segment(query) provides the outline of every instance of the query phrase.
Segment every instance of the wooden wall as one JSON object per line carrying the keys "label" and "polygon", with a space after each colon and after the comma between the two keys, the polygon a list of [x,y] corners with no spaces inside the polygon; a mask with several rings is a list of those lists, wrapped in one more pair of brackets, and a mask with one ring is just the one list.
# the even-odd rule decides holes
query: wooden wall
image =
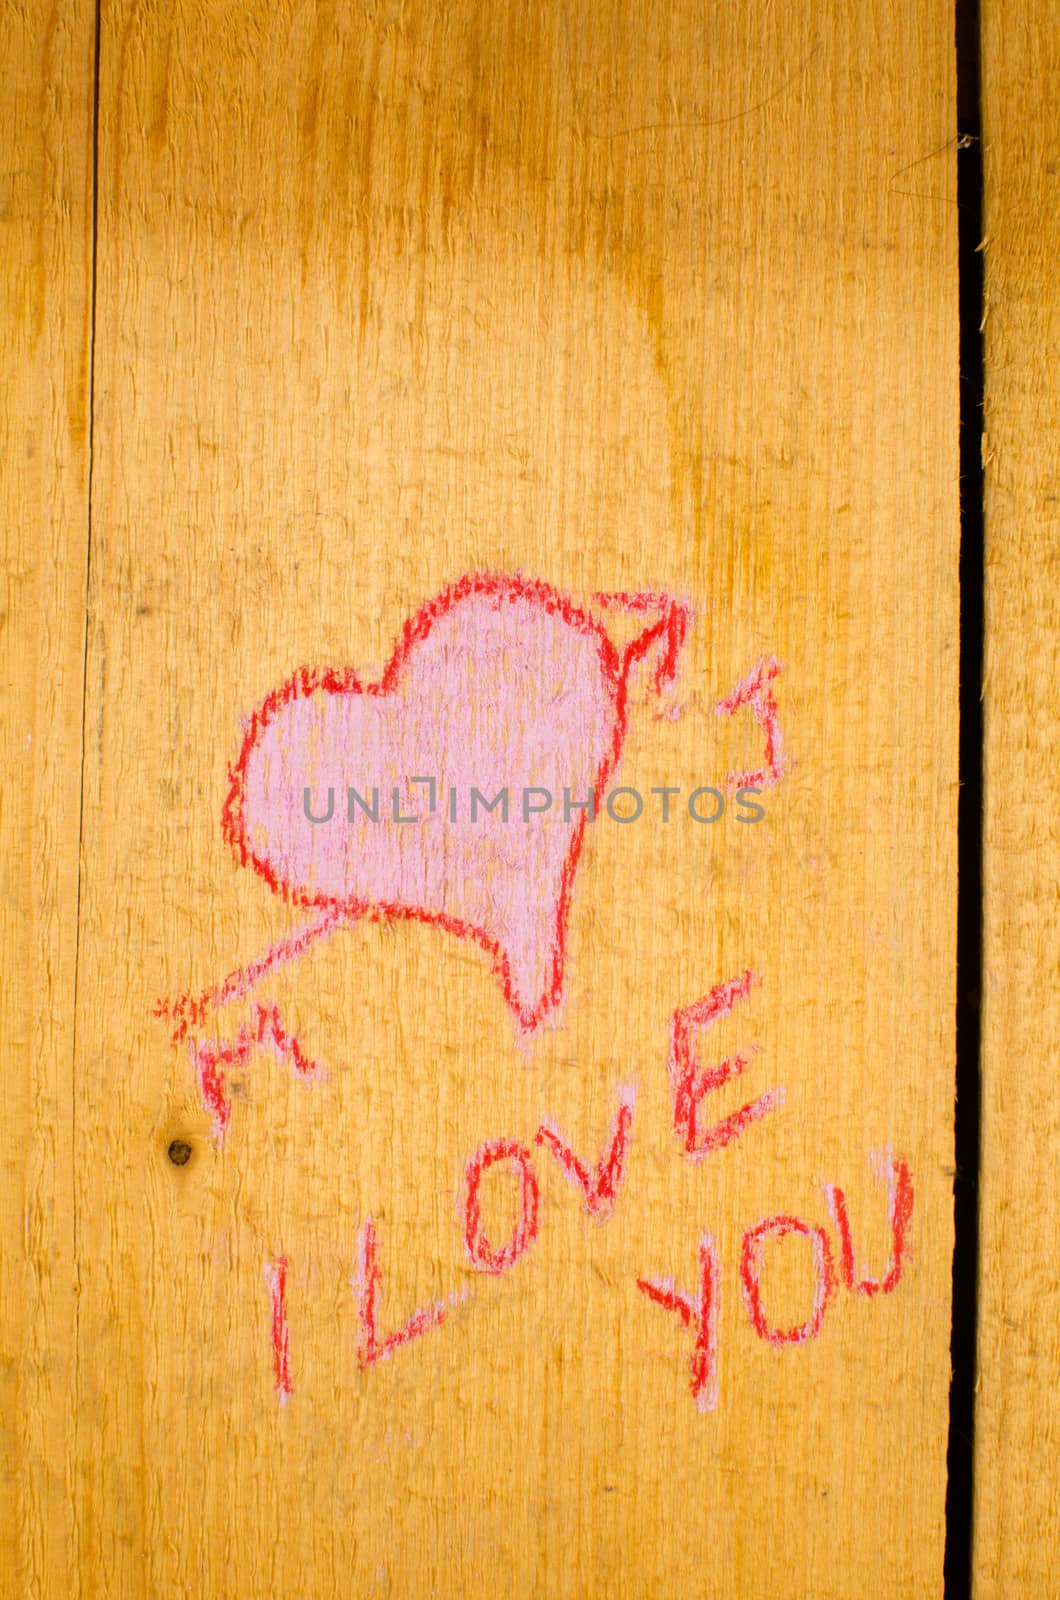
{"label": "wooden wall", "polygon": [[[104,3],[82,6],[4,5],[0,506],[3,516],[3,1074],[0,1092],[0,1590],[17,1596],[467,1595],[487,1585],[525,1596],[918,1596],[942,1594],[952,1246],[958,639],[958,295],[953,15],[943,4],[508,3]],[[252,712],[299,667],[382,672],[406,621],[463,574],[540,579],[619,647],[663,618],[655,656],[630,668],[618,783],[681,790],[672,818],[593,824],[572,877],[562,976],[546,1019],[521,1028],[481,945],[412,919],[355,920],[256,970],[311,920],[243,866],[222,828],[231,771]],[[990,440],[1012,439],[991,470],[989,762],[1045,761],[1050,658],[1013,649],[1030,592],[1045,620],[1049,587],[1029,573],[1022,494],[1046,503],[1031,358],[1050,254],[1033,220],[1047,181],[1014,151],[1034,146],[1034,28],[1029,15],[1006,35],[987,85],[991,324]],[[986,1183],[1003,1220],[1015,1102],[1048,1088],[1007,1043],[1030,1025],[1036,943],[1016,888],[1037,823],[988,780]],[[983,1593],[1047,1593],[1052,1550],[1007,1468],[1037,1404],[1003,1349],[1020,1257],[987,1224],[980,1548]],[[468,1247],[473,1158],[503,1139],[530,1173],[519,1192],[499,1161],[480,1178],[482,1227],[514,1246],[495,1274]],[[761,767],[763,821],[696,823],[686,796]],[[728,1083],[693,1076],[694,1128],[678,1095],[685,1039],[700,1072],[740,1057]],[[1029,1190],[1019,1234],[1042,1233],[1049,1203]],[[491,710],[470,676],[468,726]]]}

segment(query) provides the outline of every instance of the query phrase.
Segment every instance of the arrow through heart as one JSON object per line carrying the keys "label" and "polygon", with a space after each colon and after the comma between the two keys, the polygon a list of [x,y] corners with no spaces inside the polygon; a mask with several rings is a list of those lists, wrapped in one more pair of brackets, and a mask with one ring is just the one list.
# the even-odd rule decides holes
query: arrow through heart
{"label": "arrow through heart", "polygon": [[[598,595],[598,605],[644,617],[645,625],[621,650],[597,618],[542,581],[480,573],[462,578],[410,617],[379,680],[365,682],[354,669],[302,669],[265,699],[249,719],[224,808],[223,830],[240,863],[250,867],[289,902],[319,910],[319,919],[203,994],[160,1003],[181,1037],[214,1006],[246,993],[271,968],[300,955],[315,938],[356,919],[418,921],[473,942],[486,952],[521,1031],[534,1031],[562,997],[571,896],[588,822],[587,810],[532,815],[525,809],[529,793],[600,800],[622,757],[631,671],[650,657],[657,692],[673,679],[689,622],[689,607],[660,594]],[[431,774],[431,804],[412,826],[402,818],[416,796],[409,779]],[[469,812],[471,789],[490,799],[506,789],[513,809]],[[350,787],[361,799],[346,805]]]}

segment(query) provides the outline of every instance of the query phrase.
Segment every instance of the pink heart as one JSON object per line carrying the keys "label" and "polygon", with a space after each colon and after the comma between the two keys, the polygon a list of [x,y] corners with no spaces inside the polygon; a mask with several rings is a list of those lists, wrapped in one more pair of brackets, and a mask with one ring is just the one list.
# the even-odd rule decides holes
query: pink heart
{"label": "pink heart", "polygon": [[[409,619],[379,681],[363,683],[353,671],[303,669],[266,699],[250,720],[225,805],[224,828],[240,859],[292,902],[331,910],[343,918],[413,918],[475,942],[490,954],[507,1002],[524,1030],[533,1030],[561,998],[571,891],[587,825],[586,810],[564,811],[564,793],[582,802],[594,788],[599,806],[622,753],[630,669],[658,643],[663,653],[655,673],[656,688],[673,676],[688,620],[687,608],[656,594],[600,597],[601,601],[655,617],[621,653],[597,619],[542,582],[486,574],[464,577]],[[489,800],[508,790],[508,821],[498,809],[469,817],[472,787]],[[523,813],[524,790],[551,793],[550,811]],[[379,814],[376,821],[356,802],[350,818],[346,799],[350,786]],[[427,786],[410,787],[413,777],[436,778],[436,806],[430,811]],[[310,821],[303,799],[308,788],[314,816],[324,817],[333,790],[333,811],[328,821]],[[401,815],[418,815],[415,823],[396,820],[395,791]]]}

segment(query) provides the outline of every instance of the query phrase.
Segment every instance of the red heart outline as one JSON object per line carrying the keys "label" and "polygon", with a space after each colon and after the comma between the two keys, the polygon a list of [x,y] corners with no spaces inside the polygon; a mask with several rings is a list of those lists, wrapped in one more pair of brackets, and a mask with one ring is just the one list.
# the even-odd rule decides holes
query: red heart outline
{"label": "red heart outline", "polygon": [[620,652],[594,617],[542,580],[480,572],[461,577],[409,618],[378,681],[363,683],[353,669],[302,667],[264,700],[249,720],[239,756],[229,772],[229,788],[222,812],[222,831],[241,866],[248,866],[289,903],[332,912],[337,922],[364,919],[371,921],[408,920],[438,928],[479,946],[490,956],[506,1002],[523,1032],[533,1032],[561,999],[572,888],[589,817],[583,811],[575,824],[562,869],[544,990],[531,1007],[521,1004],[512,986],[509,955],[486,928],[422,905],[372,901],[309,891],[278,876],[270,861],[255,852],[247,837],[245,810],[248,764],[259,737],[283,708],[319,692],[335,695],[362,694],[385,697],[394,690],[414,648],[426,640],[436,622],[469,596],[487,596],[502,604],[529,600],[595,643],[614,717],[611,743],[594,776],[593,789],[600,796],[617,765],[627,731],[628,682],[631,669],[665,638],[666,649],[655,674],[656,689],[673,676],[690,617],[687,606],[666,596],[646,593],[597,596],[598,601],[634,612],[659,611],[659,617]]}

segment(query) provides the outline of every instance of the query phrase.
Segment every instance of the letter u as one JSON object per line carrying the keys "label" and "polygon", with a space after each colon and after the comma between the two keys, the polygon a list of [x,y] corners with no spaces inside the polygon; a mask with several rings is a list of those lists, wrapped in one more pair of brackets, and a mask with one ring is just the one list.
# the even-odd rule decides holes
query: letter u
{"label": "letter u", "polygon": [[303,802],[304,814],[307,819],[316,824],[324,823],[330,821],[334,813],[335,796],[333,787],[328,788],[328,810],[324,816],[314,816],[311,809],[311,789],[307,786],[303,792]]}

